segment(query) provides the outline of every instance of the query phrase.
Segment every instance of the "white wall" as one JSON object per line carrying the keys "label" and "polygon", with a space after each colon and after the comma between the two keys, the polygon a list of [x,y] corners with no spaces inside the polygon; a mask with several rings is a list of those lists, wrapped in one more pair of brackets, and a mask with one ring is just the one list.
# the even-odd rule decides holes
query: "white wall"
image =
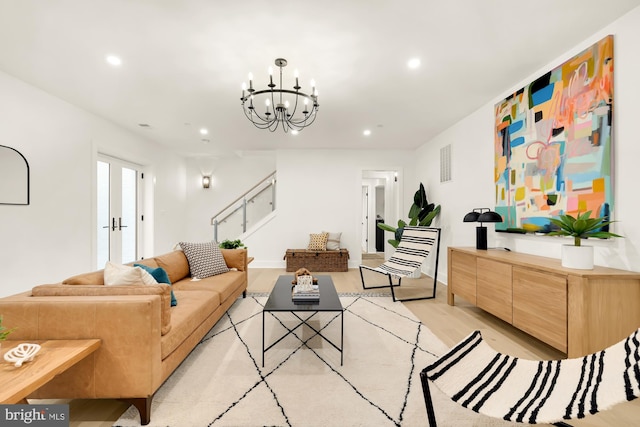
{"label": "white wall", "polygon": [[[640,156],[637,119],[640,114],[640,105],[637,101],[640,91],[640,58],[637,54],[637,44],[640,39],[640,6],[539,70],[534,71],[526,79],[496,95],[495,99],[422,146],[417,152],[418,177],[425,185],[431,199],[442,206],[442,212],[435,223],[443,228],[442,246],[475,246],[475,225],[461,222],[464,215],[474,207],[495,207],[495,190],[493,178],[493,141],[494,105],[516,90],[609,34],[614,34],[614,163],[614,203],[613,218],[618,221],[611,229],[626,238],[603,241],[590,239],[588,244],[595,246],[595,264],[629,270],[640,271],[640,227],[637,221],[640,204],[637,188],[640,178],[637,167]],[[561,245],[567,243],[564,239],[556,237],[520,235],[493,232],[493,227],[489,226],[489,246],[505,246],[515,251],[551,257],[560,258]],[[439,184],[439,149],[449,143],[452,147],[452,182]],[[441,252],[439,278],[446,283],[446,250]]]}
{"label": "white wall", "polygon": [[[350,250],[350,267],[356,267],[361,261],[361,189],[363,170],[400,170],[397,186],[407,201],[419,185],[415,179],[413,152],[393,150],[375,151],[327,150],[283,150],[277,152],[278,187],[277,196],[277,215],[256,234],[249,236],[246,240],[251,256],[256,257],[251,267],[285,267],[283,257],[287,248],[306,248],[309,241],[309,234],[323,231],[342,232],[341,246]],[[401,208],[402,212],[408,212],[410,204]]]}
{"label": "white wall", "polygon": [[19,150],[29,162],[31,174],[31,204],[27,206],[0,205],[0,297],[27,290],[37,284],[54,283],[74,274],[94,269],[93,243],[94,235],[95,159],[98,150],[146,166],[147,173],[146,212],[147,227],[152,232],[142,254],[147,256],[164,250],[183,233],[185,191],[183,159],[108,122],[8,75],[0,72],[0,144]]}
{"label": "white wall", "polygon": [[[214,235],[213,228],[210,224],[211,217],[267,176],[276,170],[276,152],[259,152],[257,153],[247,153],[235,158],[216,159],[208,158],[188,158],[187,186],[188,208],[186,214],[187,231],[184,237],[187,241],[202,242],[212,240]],[[212,182],[209,189],[203,189],[201,182],[202,173],[212,172]]]}

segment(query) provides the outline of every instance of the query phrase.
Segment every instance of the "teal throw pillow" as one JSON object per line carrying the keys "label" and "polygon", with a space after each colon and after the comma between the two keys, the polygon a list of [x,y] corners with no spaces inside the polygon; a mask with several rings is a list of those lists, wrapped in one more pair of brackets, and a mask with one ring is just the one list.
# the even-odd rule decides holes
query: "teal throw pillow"
{"label": "teal throw pillow", "polygon": [[[141,264],[134,264],[134,267],[139,267],[150,273],[155,280],[159,283],[163,283],[171,285],[169,277],[167,273],[162,267],[154,268]],[[177,305],[177,301],[172,288],[171,293],[171,305],[172,307]]]}

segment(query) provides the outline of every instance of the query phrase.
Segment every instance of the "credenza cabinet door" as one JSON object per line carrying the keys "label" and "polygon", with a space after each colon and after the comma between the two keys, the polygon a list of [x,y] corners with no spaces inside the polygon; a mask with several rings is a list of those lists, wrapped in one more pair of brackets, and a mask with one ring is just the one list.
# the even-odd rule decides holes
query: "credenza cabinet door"
{"label": "credenza cabinet door", "polygon": [[477,291],[477,306],[503,320],[509,323],[513,322],[512,313],[512,265],[487,259],[477,258],[477,277],[476,281]]}
{"label": "credenza cabinet door", "polygon": [[546,343],[566,353],[567,349],[567,276],[558,275],[514,266],[512,271],[513,277],[513,325]]}
{"label": "credenza cabinet door", "polygon": [[476,256],[458,252],[452,252],[451,255],[452,258],[451,263],[452,268],[451,273],[450,284],[454,293],[462,297],[476,306]]}

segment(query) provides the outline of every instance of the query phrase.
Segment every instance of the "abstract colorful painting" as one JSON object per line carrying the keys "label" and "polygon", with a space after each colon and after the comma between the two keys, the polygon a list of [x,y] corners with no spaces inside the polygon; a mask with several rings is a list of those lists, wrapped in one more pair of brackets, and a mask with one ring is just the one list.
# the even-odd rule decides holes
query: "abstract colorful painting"
{"label": "abstract colorful painting", "polygon": [[496,210],[505,221],[496,225],[496,231],[521,231],[546,233],[550,231],[550,219],[562,214],[576,215],[592,210],[592,217],[608,216],[613,206],[612,172],[613,64],[613,36],[610,35],[505,99],[495,106],[495,174]]}

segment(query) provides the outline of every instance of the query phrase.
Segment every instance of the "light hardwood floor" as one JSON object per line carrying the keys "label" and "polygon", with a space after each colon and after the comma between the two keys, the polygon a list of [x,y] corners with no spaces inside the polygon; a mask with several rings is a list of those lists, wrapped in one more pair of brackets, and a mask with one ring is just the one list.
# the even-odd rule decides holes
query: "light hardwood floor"
{"label": "light hardwood floor", "polygon": [[[403,303],[444,343],[451,346],[476,329],[481,330],[484,337],[496,350],[523,358],[539,360],[561,358],[562,354],[556,350],[518,330],[505,322],[467,303],[462,298],[457,298],[455,307],[446,304],[446,287],[439,284],[436,299]],[[77,400],[55,402],[70,402],[70,427],[104,427],[111,426],[127,408],[126,404],[113,400]],[[622,403],[611,410],[576,421],[571,421],[572,425],[580,427],[631,426],[640,425],[640,401]],[[256,269],[250,268],[248,292],[269,292],[280,274],[288,274],[282,269]],[[365,292],[362,287],[358,269],[351,269],[347,272],[325,273],[331,275],[337,290],[341,293],[354,292]],[[399,297],[419,296],[425,293],[425,283],[430,287],[432,280],[423,275],[422,279],[403,279],[402,287],[396,292]],[[364,263],[375,266],[381,263],[374,259],[366,259]],[[367,292],[388,292],[377,289]]]}

